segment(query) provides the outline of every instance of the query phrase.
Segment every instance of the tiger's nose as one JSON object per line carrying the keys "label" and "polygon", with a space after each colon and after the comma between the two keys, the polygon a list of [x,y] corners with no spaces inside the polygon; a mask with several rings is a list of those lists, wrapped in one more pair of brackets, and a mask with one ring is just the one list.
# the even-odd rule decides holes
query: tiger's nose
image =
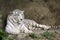
{"label": "tiger's nose", "polygon": [[22,20],[24,19],[19,19]]}

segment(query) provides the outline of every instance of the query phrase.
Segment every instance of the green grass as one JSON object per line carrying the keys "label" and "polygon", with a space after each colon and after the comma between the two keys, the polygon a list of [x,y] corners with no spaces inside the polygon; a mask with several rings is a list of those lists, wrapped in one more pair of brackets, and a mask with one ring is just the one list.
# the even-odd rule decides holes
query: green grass
{"label": "green grass", "polygon": [[8,36],[6,32],[4,32],[1,28],[0,31],[0,40],[8,40]]}
{"label": "green grass", "polygon": [[2,16],[2,14],[0,14],[0,19]]}
{"label": "green grass", "polygon": [[39,40],[40,36],[39,38],[38,34],[34,33],[30,33],[32,34],[28,34],[26,37],[26,38],[30,37],[34,39],[35,40]]}
{"label": "green grass", "polygon": [[54,36],[55,38],[55,33],[49,32],[47,31],[41,34],[44,39],[44,37],[49,40],[53,40]]}
{"label": "green grass", "polygon": [[39,38],[39,36],[37,34],[33,33],[34,34],[29,34],[30,37],[35,38]]}

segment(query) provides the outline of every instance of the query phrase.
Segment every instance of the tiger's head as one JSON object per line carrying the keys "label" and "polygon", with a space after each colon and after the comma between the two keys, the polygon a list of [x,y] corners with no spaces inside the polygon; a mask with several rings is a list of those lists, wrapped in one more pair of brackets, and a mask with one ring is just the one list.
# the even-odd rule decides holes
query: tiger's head
{"label": "tiger's head", "polygon": [[24,18],[24,11],[17,9],[16,9],[11,12],[13,16],[17,16],[19,20],[23,20]]}

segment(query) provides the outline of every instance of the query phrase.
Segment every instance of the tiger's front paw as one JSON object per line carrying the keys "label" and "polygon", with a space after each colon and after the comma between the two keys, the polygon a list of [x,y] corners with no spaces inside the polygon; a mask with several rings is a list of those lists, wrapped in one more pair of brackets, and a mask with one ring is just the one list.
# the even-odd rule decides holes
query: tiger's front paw
{"label": "tiger's front paw", "polygon": [[24,32],[26,33],[33,33],[33,31],[29,30],[27,31]]}

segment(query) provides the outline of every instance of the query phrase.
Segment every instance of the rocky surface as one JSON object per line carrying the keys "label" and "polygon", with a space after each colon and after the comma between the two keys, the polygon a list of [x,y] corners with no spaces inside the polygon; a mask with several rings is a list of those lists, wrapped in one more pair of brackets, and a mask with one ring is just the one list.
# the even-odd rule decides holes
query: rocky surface
{"label": "rocky surface", "polygon": [[[59,32],[60,29],[56,30],[58,29],[53,30],[55,29],[47,30],[42,30],[39,28],[35,28],[37,29],[33,30],[34,33],[38,35],[39,38],[34,38],[30,36],[27,36],[30,34],[20,33],[19,35],[15,35],[11,36],[14,40],[49,40],[46,38],[44,38],[40,35],[43,33],[47,31],[51,33],[52,33],[56,34],[53,36],[56,36],[51,39],[56,40],[60,40],[60,30]],[[52,37],[52,36],[51,35],[51,37]],[[11,39],[10,38],[10,40],[11,40]]]}

